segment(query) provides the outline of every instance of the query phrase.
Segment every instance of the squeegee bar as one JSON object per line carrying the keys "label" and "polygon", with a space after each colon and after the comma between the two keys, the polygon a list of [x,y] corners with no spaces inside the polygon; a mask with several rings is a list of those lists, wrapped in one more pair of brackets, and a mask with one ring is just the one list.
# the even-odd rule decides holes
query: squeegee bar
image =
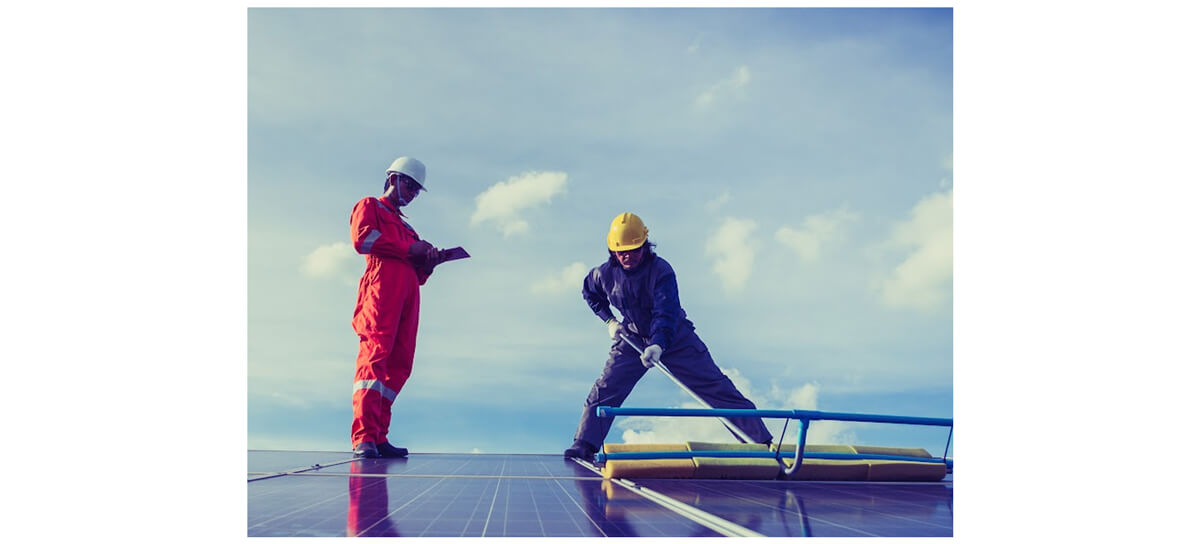
{"label": "squeegee bar", "polygon": [[934,418],[834,412],[825,412],[809,410],[770,410],[748,409],[710,409],[688,408],[642,408],[597,406],[598,417],[631,416],[738,417],[752,417],[781,418],[807,420],[828,420],[942,426],[953,427],[953,420],[949,418]]}
{"label": "squeegee bar", "polygon": [[[627,452],[601,453],[597,454],[599,462],[610,460],[661,459],[679,459],[701,457],[724,458],[757,458],[776,459],[776,453],[768,451],[757,451],[702,450],[698,451]],[[936,458],[890,455],[882,454],[861,454],[826,452],[806,452],[803,459],[863,460],[885,460],[918,462],[936,464],[944,464],[947,460]]]}
{"label": "squeegee bar", "polygon": [[717,416],[736,417],[792,418],[794,410],[723,409],[717,408],[653,408],[619,407],[597,406],[597,414],[600,417],[627,416],[674,416],[697,417],[712,417]]}

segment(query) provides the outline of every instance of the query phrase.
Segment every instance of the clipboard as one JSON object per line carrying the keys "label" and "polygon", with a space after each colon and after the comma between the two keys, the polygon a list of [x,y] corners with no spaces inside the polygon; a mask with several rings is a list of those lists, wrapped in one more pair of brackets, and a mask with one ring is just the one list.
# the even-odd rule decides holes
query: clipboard
{"label": "clipboard", "polygon": [[460,246],[443,250],[439,250],[440,261],[443,262],[467,258],[471,256]]}

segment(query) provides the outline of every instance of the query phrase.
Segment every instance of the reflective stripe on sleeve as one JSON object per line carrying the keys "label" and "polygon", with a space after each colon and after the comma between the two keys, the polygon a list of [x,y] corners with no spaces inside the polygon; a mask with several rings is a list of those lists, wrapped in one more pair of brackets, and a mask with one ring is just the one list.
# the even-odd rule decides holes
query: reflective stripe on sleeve
{"label": "reflective stripe on sleeve", "polygon": [[374,242],[383,234],[377,229],[373,229],[360,245],[360,253],[368,253],[370,252]]}
{"label": "reflective stripe on sleeve", "polygon": [[361,389],[370,390],[374,390],[380,393],[384,398],[390,402],[394,401],[395,397],[397,396],[397,392],[393,391],[385,386],[381,381],[372,379],[370,380],[360,380],[355,382],[353,389],[354,392]]}

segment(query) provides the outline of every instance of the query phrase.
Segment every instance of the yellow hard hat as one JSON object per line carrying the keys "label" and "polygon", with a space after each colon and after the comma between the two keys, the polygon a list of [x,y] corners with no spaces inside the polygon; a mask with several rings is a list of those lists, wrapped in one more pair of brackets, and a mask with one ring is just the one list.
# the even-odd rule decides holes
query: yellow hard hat
{"label": "yellow hard hat", "polygon": [[627,212],[619,215],[612,221],[607,238],[608,248],[613,251],[627,251],[639,248],[645,243],[648,235],[648,229],[637,215]]}

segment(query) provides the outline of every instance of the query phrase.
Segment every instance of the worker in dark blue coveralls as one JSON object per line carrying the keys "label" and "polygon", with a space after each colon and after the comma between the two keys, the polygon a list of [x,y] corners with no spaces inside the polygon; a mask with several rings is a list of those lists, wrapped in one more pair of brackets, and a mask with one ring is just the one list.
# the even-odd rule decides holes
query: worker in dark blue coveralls
{"label": "worker in dark blue coveralls", "polygon": [[[652,251],[655,244],[648,241],[648,230],[637,215],[623,212],[612,221],[607,240],[610,259],[589,272],[583,283],[582,296],[594,313],[606,323],[613,343],[603,370],[587,397],[573,445],[563,452],[565,457],[591,459],[602,444],[612,425],[612,418],[601,418],[596,415],[596,406],[620,406],[647,370],[660,362],[685,385],[714,408],[756,409],[755,405],[741,394],[730,380],[717,368],[706,346],[697,335],[680,304],[675,273],[668,263]],[[760,418],[731,418],[731,422],[757,443],[770,443],[772,437]],[[644,348],[642,356],[621,338],[622,333]],[[620,311],[624,323],[614,317],[611,306]]]}

